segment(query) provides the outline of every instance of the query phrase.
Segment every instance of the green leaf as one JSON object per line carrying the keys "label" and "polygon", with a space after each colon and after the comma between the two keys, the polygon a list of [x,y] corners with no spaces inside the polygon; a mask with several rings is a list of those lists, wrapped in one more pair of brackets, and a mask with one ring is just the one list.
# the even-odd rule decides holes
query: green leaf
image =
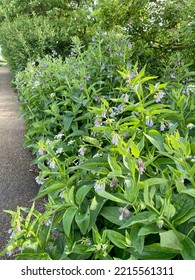
{"label": "green leaf", "polygon": [[83,139],[84,141],[89,143],[93,145],[98,148],[100,147],[100,144],[98,140],[94,138],[87,136],[83,136]]}
{"label": "green leaf", "polygon": [[160,229],[156,226],[150,225],[146,225],[142,227],[141,228],[138,233],[139,236],[144,235],[144,236],[146,235],[153,234],[157,234],[161,232],[163,232],[165,231]]}
{"label": "green leaf", "polygon": [[184,260],[195,260],[195,244],[189,237],[185,236],[183,240],[181,241],[182,247],[181,254]]}
{"label": "green leaf", "polygon": [[174,218],[174,222],[173,220],[174,225],[180,225],[185,222],[192,218],[193,217],[195,217],[195,207],[193,206],[192,206],[193,208],[188,207],[184,208],[182,208]]}
{"label": "green leaf", "polygon": [[165,204],[164,213],[163,212],[164,216],[168,218],[169,219],[173,217],[175,215],[176,211],[175,207],[170,203],[169,202],[166,206]]}
{"label": "green leaf", "polygon": [[65,86],[60,86],[53,91],[57,92],[62,91],[62,90],[67,88],[66,84]]}
{"label": "green leaf", "polygon": [[163,247],[169,248],[174,250],[179,251],[182,249],[182,246],[178,238],[174,232],[173,230],[171,230],[161,233],[160,234],[160,245]]}
{"label": "green leaf", "polygon": [[143,136],[139,143],[138,142],[137,146],[139,150],[140,153],[143,149],[145,145],[145,140],[144,136]]}
{"label": "green leaf", "polygon": [[134,250],[130,248],[129,247],[129,251],[133,254],[132,255],[138,259],[143,260],[169,260],[173,259],[177,254],[178,256],[178,252],[170,248],[162,247],[161,248],[160,244],[155,243],[153,244],[144,246],[144,248],[141,254]]}
{"label": "green leaf", "polygon": [[117,163],[115,159],[109,155],[108,156],[108,162],[112,171],[116,171],[120,174],[122,174],[122,172],[121,168]]}
{"label": "green leaf", "polygon": [[51,260],[51,258],[49,254],[45,253],[22,253],[16,256],[18,257],[15,259],[20,260]]}
{"label": "green leaf", "polygon": [[96,197],[96,196],[92,199],[90,207],[90,218],[89,231],[90,231],[96,222],[98,216],[102,208],[106,201],[107,200],[101,197]]}
{"label": "green leaf", "polygon": [[163,143],[163,141],[164,143],[163,138],[159,132],[155,130],[150,130],[149,133],[149,135],[144,133],[144,134],[149,141],[160,151],[165,151]]}
{"label": "green leaf", "polygon": [[82,234],[85,235],[88,229],[90,221],[90,214],[89,207],[88,207],[86,212],[81,211],[83,210],[79,210],[76,212],[75,219],[75,220],[78,226],[81,231]]}
{"label": "green leaf", "polygon": [[64,183],[59,182],[57,183],[51,184],[50,186],[44,189],[40,190],[40,191],[37,196],[36,196],[34,200],[40,199],[41,198],[51,193],[64,188],[65,187]]}
{"label": "green leaf", "polygon": [[103,208],[100,213],[100,215],[101,215],[106,219],[112,223],[117,225],[121,226],[125,223],[123,222],[127,219],[124,219],[124,221],[119,220],[120,213],[119,211],[119,207],[111,206],[109,207],[103,207]]}
{"label": "green leaf", "polygon": [[27,228],[29,224],[34,211],[35,204],[33,201],[33,204],[26,218],[25,219],[25,228]]}
{"label": "green leaf", "polygon": [[34,238],[30,238],[28,239],[23,243],[22,248],[22,253],[36,253],[38,249],[39,242]]}
{"label": "green leaf", "polygon": [[133,247],[137,252],[142,253],[142,252],[144,248],[144,236],[139,236],[138,234],[140,229],[140,225],[136,224],[131,227],[130,238]]}
{"label": "green leaf", "polygon": [[131,151],[132,155],[137,158],[139,157],[140,153],[140,152],[136,144],[132,141],[130,143]]}
{"label": "green leaf", "polygon": [[129,204],[129,203],[128,201],[121,198],[116,195],[113,195],[105,191],[97,190],[96,189],[96,193],[100,196],[109,200],[119,203],[125,204]]}
{"label": "green leaf", "polygon": [[87,160],[83,163],[71,169],[75,170],[76,168],[76,170],[80,169],[84,170],[93,171],[97,173],[99,172],[100,173],[106,174],[110,171],[105,167],[108,166],[107,159],[99,157],[96,157],[89,160]]}
{"label": "green leaf", "polygon": [[[83,254],[81,255],[86,254],[87,251],[90,247],[86,245],[82,244],[78,244],[76,241],[72,248],[72,253],[79,254]],[[92,253],[89,253],[89,257],[90,255]]]}
{"label": "green leaf", "polygon": [[156,79],[159,77],[157,76],[146,76],[148,77],[144,77],[143,80],[142,78],[140,82],[143,83],[150,80]]}
{"label": "green leaf", "polygon": [[195,189],[194,189],[190,188],[192,189],[182,190],[181,193],[184,193],[190,196],[195,198]]}
{"label": "green leaf", "polygon": [[75,207],[69,207],[65,212],[63,216],[63,228],[65,233],[69,238],[72,223],[76,213],[78,209]]}
{"label": "green leaf", "polygon": [[106,234],[108,238],[113,244],[122,249],[126,249],[128,247],[126,243],[126,239],[125,236],[118,232],[111,230],[106,230]]}
{"label": "green leaf", "polygon": [[66,139],[67,141],[68,138],[81,136],[85,134],[86,133],[82,130],[79,130],[75,131],[67,136]]}
{"label": "green leaf", "polygon": [[154,221],[157,219],[157,215],[150,211],[145,211],[134,215],[127,220],[123,225],[123,226],[119,228],[123,229],[121,228],[126,228],[138,223],[146,223]]}
{"label": "green leaf", "polygon": [[167,183],[167,179],[161,178],[148,178],[150,179],[146,179],[144,182],[144,184],[148,186],[149,187],[155,185],[162,184],[166,184]]}
{"label": "green leaf", "polygon": [[64,115],[66,116],[62,116],[63,126],[65,131],[68,131],[69,130],[71,125],[74,118],[74,116],[70,115],[72,116],[68,115]]}
{"label": "green leaf", "polygon": [[81,189],[80,187],[76,193],[76,203],[80,205],[81,205],[84,199],[87,194],[92,188],[94,186],[85,186],[87,185],[81,187]]}

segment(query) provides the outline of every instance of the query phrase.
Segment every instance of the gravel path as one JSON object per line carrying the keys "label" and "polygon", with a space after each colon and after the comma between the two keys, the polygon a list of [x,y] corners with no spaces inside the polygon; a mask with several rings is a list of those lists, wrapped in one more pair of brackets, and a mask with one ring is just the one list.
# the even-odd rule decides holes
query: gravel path
{"label": "gravel path", "polygon": [[31,201],[37,193],[38,187],[35,182],[35,177],[38,175],[32,170],[31,163],[32,157],[30,152],[23,147],[23,142],[25,130],[24,122],[18,118],[19,111],[16,95],[11,87],[11,76],[7,66],[2,66],[0,69],[0,251],[4,248],[9,238],[8,231],[10,227],[10,215],[3,212],[3,210],[16,210],[17,205],[27,207],[32,205]]}

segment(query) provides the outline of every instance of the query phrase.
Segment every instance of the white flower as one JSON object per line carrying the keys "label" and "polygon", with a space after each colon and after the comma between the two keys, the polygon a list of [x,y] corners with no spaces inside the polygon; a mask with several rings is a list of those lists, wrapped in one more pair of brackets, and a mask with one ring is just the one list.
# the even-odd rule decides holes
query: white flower
{"label": "white flower", "polygon": [[150,127],[153,126],[153,122],[151,118],[147,116],[146,117],[146,125]]}
{"label": "white flower", "polygon": [[56,150],[56,154],[61,154],[63,152],[63,148],[59,148]]}
{"label": "white flower", "polygon": [[84,156],[86,150],[84,146],[83,146],[78,150],[79,154],[79,155]]}
{"label": "white flower", "polygon": [[190,130],[194,128],[195,126],[194,124],[190,123],[187,125],[187,128],[191,129]]}
{"label": "white flower", "polygon": [[59,196],[62,200],[64,197],[63,193],[60,193]]}
{"label": "white flower", "polygon": [[96,119],[94,122],[94,124],[96,127],[100,127],[102,124],[101,120]]}
{"label": "white flower", "polygon": [[41,149],[40,150],[39,148],[38,153],[41,157],[45,152],[45,150]]}
{"label": "white flower", "polygon": [[105,186],[106,188],[105,181],[103,180],[98,180],[95,182],[94,189],[96,190],[105,191]]}
{"label": "white flower", "polygon": [[62,138],[64,135],[63,133],[58,133],[60,134],[55,135],[54,139],[58,139],[57,140]]}
{"label": "white flower", "polygon": [[55,93],[51,93],[50,96],[51,98],[55,97]]}
{"label": "white flower", "polygon": [[49,167],[52,169],[54,169],[56,166],[54,158],[53,160],[52,158],[49,162]]}
{"label": "white flower", "polygon": [[160,126],[160,131],[164,131],[166,127],[165,124],[162,123]]}
{"label": "white flower", "polygon": [[70,140],[67,144],[68,146],[73,144],[75,141],[76,140]]}
{"label": "white flower", "polygon": [[39,177],[38,175],[35,179],[35,180],[38,185],[42,185],[43,183],[43,182]]}
{"label": "white flower", "polygon": [[113,133],[112,135],[112,139],[111,140],[112,144],[117,145],[118,144],[119,136],[117,133]]}
{"label": "white flower", "polygon": [[52,221],[51,220],[47,220],[45,223],[46,227],[47,226],[51,225]]}

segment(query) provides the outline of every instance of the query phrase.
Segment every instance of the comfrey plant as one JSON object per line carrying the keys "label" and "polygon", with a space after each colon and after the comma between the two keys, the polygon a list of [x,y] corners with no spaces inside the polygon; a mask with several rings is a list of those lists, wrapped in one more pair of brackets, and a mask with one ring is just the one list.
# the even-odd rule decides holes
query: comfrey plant
{"label": "comfrey plant", "polygon": [[[36,157],[34,163],[38,165],[40,172],[36,180],[41,185],[36,199],[47,196],[44,214],[36,211],[33,204],[31,210],[19,206],[17,212],[8,211],[12,216],[11,238],[9,244],[1,254],[14,253],[17,259],[174,259],[195,259],[194,250],[195,185],[194,181],[195,165],[195,144],[193,136],[193,95],[187,95],[188,101],[182,109],[178,106],[176,97],[186,98],[185,92],[176,92],[176,87],[162,83],[155,77],[145,75],[145,67],[138,71],[138,65],[128,65],[130,53],[127,39],[120,42],[124,47],[120,56],[116,52],[119,38],[117,34],[115,40],[106,37],[103,41],[94,39],[88,50],[82,52],[82,47],[77,40],[77,46],[70,57],[64,63],[59,59],[50,60],[49,58],[40,61],[37,67],[29,65],[25,72],[17,76],[17,82],[22,111],[27,123],[26,145],[34,151]],[[39,79],[39,84],[32,94],[32,77]],[[40,82],[43,77],[48,80],[44,83]]]}

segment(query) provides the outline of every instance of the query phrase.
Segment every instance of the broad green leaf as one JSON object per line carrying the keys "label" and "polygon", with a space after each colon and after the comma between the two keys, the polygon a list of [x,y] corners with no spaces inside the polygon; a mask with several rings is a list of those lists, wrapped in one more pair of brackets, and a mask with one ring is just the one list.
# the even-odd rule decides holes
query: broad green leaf
{"label": "broad green leaf", "polygon": [[107,200],[103,198],[98,196],[96,198],[96,196],[92,199],[90,207],[90,218],[89,231],[90,231],[96,222],[98,216],[102,208],[106,201]]}
{"label": "broad green leaf", "polygon": [[76,137],[84,135],[86,133],[82,130],[79,130],[75,131],[67,136],[66,139],[66,140],[72,137]]}
{"label": "broad green leaf", "polygon": [[96,189],[96,193],[100,196],[109,200],[119,203],[125,204],[129,204],[129,203],[128,201],[121,198],[115,194],[116,195],[113,195],[105,191],[97,190]]}
{"label": "broad green leaf", "polygon": [[174,222],[173,220],[174,225],[179,225],[187,221],[193,217],[195,217],[195,208],[193,205],[192,208],[188,207],[186,208],[182,208],[177,215],[177,216],[174,217]]}
{"label": "broad green leaf", "polygon": [[148,186],[149,187],[155,185],[162,184],[166,184],[167,183],[167,179],[161,178],[148,178],[150,179],[146,179],[144,182],[144,184]]}
{"label": "broad green leaf", "polygon": [[72,223],[76,213],[78,209],[79,208],[73,207],[69,207],[65,212],[63,216],[63,228],[65,233],[69,238]]}
{"label": "broad green leaf", "polygon": [[190,196],[195,198],[195,189],[194,189],[190,188],[192,189],[182,190],[181,193],[184,193]]}
{"label": "broad green leaf", "polygon": [[60,117],[62,118],[64,130],[67,131],[69,130],[71,125],[74,118],[75,117],[71,115],[73,114],[69,115],[67,115]]}
{"label": "broad green leaf", "polygon": [[182,248],[182,246],[178,238],[174,232],[173,230],[171,230],[161,233],[160,234],[160,244],[163,248],[164,247],[171,249],[180,251]]}
{"label": "broad green leaf", "polygon": [[45,253],[22,253],[18,255],[17,255],[16,259],[19,260],[51,260],[51,258],[49,254]]}
{"label": "broad green leaf", "polygon": [[108,162],[112,171],[116,171],[121,174],[122,174],[122,172],[121,168],[117,163],[115,159],[109,155],[108,156]]}
{"label": "broad green leaf", "polygon": [[51,224],[48,225],[50,226],[41,226],[39,229],[39,245],[40,243],[42,247],[45,248],[45,247],[47,243],[50,238],[51,231],[52,227],[52,224],[53,220],[51,219],[50,218]]}
{"label": "broad green leaf", "polygon": [[156,220],[157,219],[157,215],[150,211],[145,211],[134,215],[127,220],[122,226],[121,229],[124,228],[130,227],[131,226],[135,224],[142,223],[149,223]]}
{"label": "broad green leaf", "polygon": [[145,145],[145,137],[143,136],[139,143],[138,142],[137,146],[139,150],[140,153],[143,149]]}
{"label": "broad green leaf", "polygon": [[160,151],[165,151],[163,143],[163,138],[159,132],[155,130],[151,130],[150,129],[149,134],[145,134],[144,132],[144,134],[149,141]]}
{"label": "broad green leaf", "polygon": [[99,172],[100,173],[107,174],[109,172],[108,168],[106,168],[108,165],[107,159],[106,158],[97,157],[87,160],[83,163],[82,163],[78,166],[76,166],[70,169],[75,170],[81,169],[84,170],[93,171],[97,173]]}
{"label": "broad green leaf", "polygon": [[165,206],[164,210],[163,214],[165,214],[163,215],[169,219],[173,217],[175,215],[176,211],[175,207],[170,203],[169,203]]}
{"label": "broad green leaf", "polygon": [[81,205],[84,199],[87,194],[91,189],[93,186],[89,186],[85,185],[87,186],[82,186],[81,189],[80,187],[76,193],[76,203],[80,205]]}
{"label": "broad green leaf", "polygon": [[154,244],[144,246],[144,248],[141,254],[130,248],[128,249],[132,254],[132,255],[138,259],[143,260],[169,260],[173,259],[177,254],[178,256],[178,252],[170,248],[162,247],[158,243],[154,243]]}
{"label": "broad green leaf", "polygon": [[133,226],[132,224],[130,235],[130,239],[133,247],[137,252],[142,253],[142,252],[144,248],[144,238],[146,237],[142,236],[139,236],[138,234],[140,229],[140,225],[136,224],[134,224]]}
{"label": "broad green leaf", "polygon": [[195,244],[189,237],[185,236],[183,240],[181,241],[182,247],[181,254],[184,260],[195,260]]}
{"label": "broad green leaf", "polygon": [[51,184],[50,186],[41,190],[40,191],[36,197],[35,196],[35,200],[39,199],[51,193],[64,188],[65,187],[64,183],[59,182],[57,183]]}
{"label": "broad green leaf", "polygon": [[67,199],[68,197],[67,202],[71,204],[75,204],[74,198],[75,194],[74,195],[75,188],[73,185],[67,192]]}
{"label": "broad green leaf", "polygon": [[126,249],[128,247],[126,243],[126,237],[120,233],[113,230],[106,230],[106,234],[108,238],[113,244],[122,249]]}
{"label": "broad green leaf", "polygon": [[59,114],[59,108],[57,104],[56,103],[52,103],[51,107],[51,111],[55,114],[57,114],[55,115]]}
{"label": "broad green leaf", "polygon": [[58,92],[63,90],[67,88],[67,86],[65,84],[64,86],[60,86],[53,91]]}
{"label": "broad green leaf", "polygon": [[127,220],[124,217],[124,221],[119,220],[120,213],[119,211],[119,207],[111,206],[109,207],[103,207],[103,208],[100,213],[100,215],[101,215],[106,219],[114,224],[121,226],[125,223],[123,222]]}
{"label": "broad green leaf", "polygon": [[88,207],[86,212],[81,211],[83,210],[79,210],[76,212],[75,219],[75,220],[78,226],[81,231],[82,234],[85,235],[88,229],[90,221],[90,214],[89,207]]}
{"label": "broad green leaf", "polygon": [[146,225],[142,227],[141,227],[138,233],[139,236],[144,235],[144,236],[146,235],[153,234],[157,234],[165,231],[161,229],[160,230],[157,226],[151,225]]}
{"label": "broad green leaf", "polygon": [[87,142],[93,145],[94,145],[94,146],[99,148],[100,146],[100,144],[98,140],[94,138],[87,136],[83,136],[83,141]]}
{"label": "broad green leaf", "polygon": [[38,249],[39,243],[35,238],[30,238],[28,239],[23,243],[22,248],[22,253],[36,253]]}
{"label": "broad green leaf", "polygon": [[132,141],[130,143],[131,151],[132,155],[137,158],[139,157],[140,153],[140,152],[136,144]]}
{"label": "broad green leaf", "polygon": [[[79,254],[83,254],[81,255],[86,254],[87,250],[91,248],[90,247],[86,245],[82,244],[78,244],[76,241],[72,248],[72,253]],[[91,254],[90,252],[89,255]]]}

